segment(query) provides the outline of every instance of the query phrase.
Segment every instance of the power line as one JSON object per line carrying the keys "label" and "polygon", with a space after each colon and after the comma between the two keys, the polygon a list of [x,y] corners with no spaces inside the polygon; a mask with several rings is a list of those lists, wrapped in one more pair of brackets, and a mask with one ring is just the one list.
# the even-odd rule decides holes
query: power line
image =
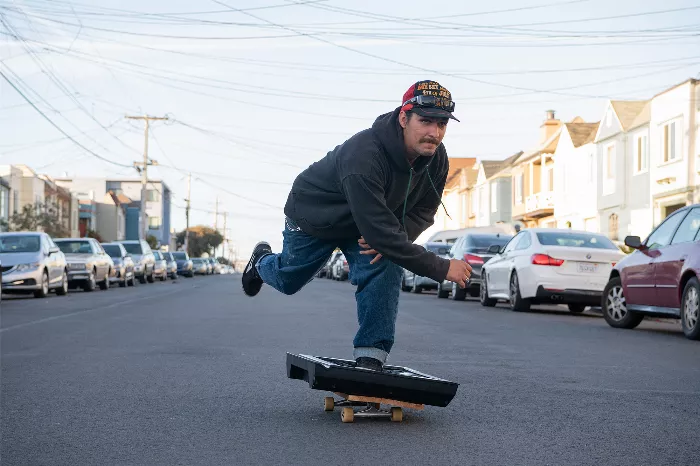
{"label": "power line", "polygon": [[89,149],[76,140],[62,129],[47,116],[32,102],[28,98],[1,70],[0,72],[0,76],[24,99],[47,121],[70,140],[78,146],[95,157],[110,164],[121,167],[132,168],[131,166],[114,162],[100,155]]}

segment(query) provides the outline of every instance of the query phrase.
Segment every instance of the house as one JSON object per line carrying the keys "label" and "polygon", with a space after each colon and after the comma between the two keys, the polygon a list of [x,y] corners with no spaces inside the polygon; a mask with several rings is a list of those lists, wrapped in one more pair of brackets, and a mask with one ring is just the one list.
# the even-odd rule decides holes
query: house
{"label": "house", "polygon": [[476,162],[476,158],[467,158],[451,157],[449,160],[449,169],[445,186],[442,195],[442,202],[446,209],[440,206],[435,216],[433,225],[424,232],[416,239],[416,243],[420,243],[424,242],[433,234],[439,231],[464,228],[468,223],[468,217],[469,195],[471,184],[473,184],[475,177],[473,168]]}
{"label": "house", "polygon": [[480,227],[492,226],[498,224],[510,224],[512,220],[512,209],[511,196],[512,188],[511,171],[513,162],[522,154],[518,153],[504,160],[487,160],[479,162],[477,169],[477,180],[473,190],[472,207],[475,212],[475,226]]}
{"label": "house", "polygon": [[7,211],[9,217],[21,210],[20,197],[20,192],[22,191],[23,177],[23,172],[15,166],[11,165],[2,165],[0,168],[0,177],[9,187]]}
{"label": "house", "polygon": [[556,119],[554,110],[548,110],[546,114],[546,118],[540,127],[540,137],[537,147],[521,154],[514,162],[511,170],[512,200],[512,219],[517,222],[521,222],[525,227],[556,227],[556,221],[554,215],[554,154],[558,145],[562,124],[560,120]]}
{"label": "house", "polygon": [[594,141],[600,122],[587,123],[578,117],[568,123],[564,123],[561,129],[559,140],[553,156],[554,162],[554,214],[557,227],[595,232],[599,232],[598,212],[596,146]]}
{"label": "house", "polygon": [[117,196],[113,191],[109,191],[104,196],[101,202],[96,204],[96,212],[98,220],[98,227],[96,231],[104,242],[112,242],[126,239],[126,205],[122,204],[120,197],[124,198],[124,195]]}
{"label": "house", "polygon": [[[146,234],[155,236],[161,245],[169,245],[171,241],[171,192],[168,186],[164,182],[156,180],[148,180],[146,192]],[[113,191],[116,195],[123,194],[134,201],[141,202],[141,193],[142,185],[140,180],[113,180],[107,180],[107,191]]]}
{"label": "house", "polygon": [[0,231],[3,231],[3,225],[5,222],[9,222],[10,214],[10,183],[4,179],[5,178],[0,177]]}
{"label": "house", "polygon": [[649,155],[649,176],[653,227],[657,225],[669,215],[680,207],[700,201],[700,132],[697,127],[700,123],[700,79],[690,79],[654,96],[651,100],[648,133]]}
{"label": "house", "polygon": [[11,186],[13,201],[13,212],[20,212],[25,205],[31,205],[38,208],[45,203],[45,194],[44,181],[29,167],[25,165],[19,164],[17,165],[10,165],[0,166],[0,176],[8,178]]}
{"label": "house", "polygon": [[597,163],[596,175],[598,190],[599,230],[613,240],[620,241],[626,236],[632,234],[644,237],[649,233],[653,225],[651,209],[649,182],[649,140],[650,100],[626,101],[611,100],[607,103],[606,108],[595,138]]}
{"label": "house", "polygon": [[49,209],[55,210],[58,220],[62,229],[67,237],[73,237],[77,232],[78,212],[77,207],[74,213],[73,208],[78,205],[73,203],[73,197],[70,191],[66,188],[60,185],[48,175],[38,175],[44,182],[45,207]]}

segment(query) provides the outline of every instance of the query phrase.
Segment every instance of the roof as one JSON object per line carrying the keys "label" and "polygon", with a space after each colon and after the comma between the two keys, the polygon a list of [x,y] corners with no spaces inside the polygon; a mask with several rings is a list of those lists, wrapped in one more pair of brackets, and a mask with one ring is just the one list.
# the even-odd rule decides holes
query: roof
{"label": "roof", "polygon": [[504,160],[486,160],[481,162],[484,170],[485,178],[488,179],[490,178],[501,170]]}
{"label": "roof", "polygon": [[133,201],[130,198],[122,193],[119,193],[117,196],[119,203],[124,204],[129,204]]}
{"label": "roof", "polygon": [[657,97],[663,94],[689,83],[692,85],[696,85],[700,83],[700,80],[693,78],[689,78],[682,82],[664,90],[653,96],[652,99]]}
{"label": "roof", "polygon": [[600,122],[590,123],[577,122],[573,123],[565,123],[566,128],[569,133],[574,147],[579,147],[588,143],[593,142]]}
{"label": "roof", "polygon": [[632,128],[635,123],[638,125],[643,123],[638,123],[640,119],[643,120],[644,116],[639,117],[643,112],[647,112],[646,121],[649,122],[648,108],[649,100],[637,101],[617,101],[611,100],[610,102],[620,122],[623,131],[627,131]]}
{"label": "roof", "polygon": [[[459,186],[460,182],[461,174],[463,170],[473,168],[476,163],[476,158],[462,158],[457,157],[453,158],[449,158],[449,169],[445,187],[445,189],[451,189]],[[467,170],[468,173],[471,170]]]}

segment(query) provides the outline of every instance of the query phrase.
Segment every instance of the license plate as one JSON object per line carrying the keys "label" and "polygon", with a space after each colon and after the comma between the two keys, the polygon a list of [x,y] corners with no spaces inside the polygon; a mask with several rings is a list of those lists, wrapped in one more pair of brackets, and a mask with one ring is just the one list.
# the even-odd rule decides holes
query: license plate
{"label": "license plate", "polygon": [[598,270],[598,264],[580,263],[576,266],[578,267],[578,272],[581,273],[596,273]]}
{"label": "license plate", "polygon": [[75,280],[83,279],[87,279],[89,277],[86,275],[73,275],[69,278],[71,278]]}

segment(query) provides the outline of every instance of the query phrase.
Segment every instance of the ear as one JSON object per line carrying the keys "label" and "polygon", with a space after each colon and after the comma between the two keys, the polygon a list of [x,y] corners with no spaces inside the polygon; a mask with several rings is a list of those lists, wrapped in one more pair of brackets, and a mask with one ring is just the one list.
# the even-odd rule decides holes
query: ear
{"label": "ear", "polygon": [[406,112],[402,110],[399,115],[398,119],[400,126],[404,129],[405,129],[407,125],[408,119]]}

